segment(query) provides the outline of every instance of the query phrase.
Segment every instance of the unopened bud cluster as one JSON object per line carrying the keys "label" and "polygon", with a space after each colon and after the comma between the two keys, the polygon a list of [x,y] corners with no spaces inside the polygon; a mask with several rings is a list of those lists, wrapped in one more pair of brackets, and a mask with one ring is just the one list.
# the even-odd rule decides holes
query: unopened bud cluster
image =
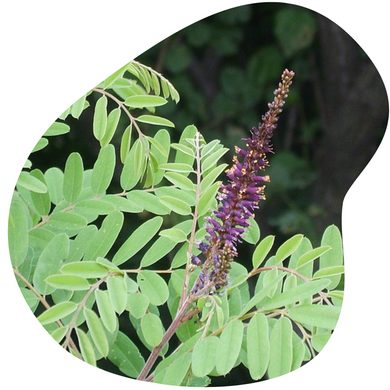
{"label": "unopened bud cluster", "polygon": [[192,264],[203,267],[192,290],[192,294],[196,294],[201,290],[208,293],[219,290],[226,285],[232,260],[237,256],[237,244],[249,225],[249,219],[254,216],[254,212],[258,207],[259,200],[265,200],[264,189],[264,183],[269,181],[269,176],[260,174],[269,165],[267,154],[272,152],[271,138],[277,125],[278,118],[287,97],[294,73],[286,69],[282,75],[282,79],[274,93],[274,100],[267,105],[269,109],[263,116],[258,128],[252,127],[251,136],[247,138],[245,148],[236,147],[232,167],[226,171],[229,183],[221,186],[218,196],[218,205],[217,210],[213,210],[211,216],[207,218],[205,226],[207,233],[204,241],[197,245],[205,258],[204,262],[196,256],[192,256]]}

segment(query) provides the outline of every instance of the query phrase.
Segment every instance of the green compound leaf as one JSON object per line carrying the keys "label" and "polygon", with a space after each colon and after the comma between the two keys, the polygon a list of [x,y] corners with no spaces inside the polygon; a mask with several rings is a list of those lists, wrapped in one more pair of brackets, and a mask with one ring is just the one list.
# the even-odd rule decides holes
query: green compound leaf
{"label": "green compound leaf", "polygon": [[310,281],[306,283],[293,288],[278,295],[272,299],[267,302],[263,307],[264,310],[274,309],[288,305],[302,300],[313,295],[326,288],[331,282],[327,279],[323,279],[316,281]]}
{"label": "green compound leaf", "polygon": [[92,173],[91,183],[91,187],[97,196],[98,195],[104,194],[111,182],[113,175],[115,167],[115,149],[113,145],[109,144],[101,149],[98,156],[97,160],[94,165]]}
{"label": "green compound leaf", "polygon": [[190,215],[191,213],[191,208],[188,204],[181,200],[170,196],[160,196],[162,197],[158,198],[161,203],[169,209],[177,214],[182,215]]}
{"label": "green compound leaf", "polygon": [[335,329],[341,310],[341,308],[334,306],[312,305],[301,305],[293,307],[289,311],[289,315],[292,320],[296,322],[302,323],[303,325],[314,326],[322,328],[331,330]]}
{"label": "green compound leaf", "polygon": [[230,372],[236,362],[240,352],[243,335],[243,323],[238,320],[234,320],[228,324],[222,332],[218,345],[216,356],[216,370],[219,375],[225,375]]}
{"label": "green compound leaf", "polygon": [[175,127],[174,123],[167,119],[162,117],[151,115],[142,115],[136,118],[137,123],[138,122],[155,125],[170,127],[174,128]]}
{"label": "green compound leaf", "polygon": [[288,257],[298,248],[301,243],[303,239],[303,235],[301,234],[297,234],[286,241],[279,247],[276,253],[275,258],[275,265],[279,264]]}
{"label": "green compound leaf", "polygon": [[257,269],[262,263],[263,262],[274,244],[275,236],[269,235],[262,240],[256,248],[253,254],[252,259],[252,264],[254,269]]}
{"label": "green compound leaf", "polygon": [[195,346],[192,355],[192,371],[195,376],[199,377],[203,377],[207,375],[212,372],[215,366],[216,360],[216,354],[219,342],[219,338],[213,336],[202,338]]}
{"label": "green compound leaf", "polygon": [[96,139],[100,141],[101,140],[102,140],[105,134],[107,125],[107,97],[103,94],[98,100],[96,104],[95,109],[93,121],[93,133]]}
{"label": "green compound leaf", "polygon": [[95,261],[97,257],[104,257],[108,252],[111,248],[115,241],[118,236],[123,224],[124,217],[122,213],[118,211],[115,211],[110,214],[104,219],[100,229],[94,236],[88,247],[85,254],[84,259],[90,261]]}
{"label": "green compound leaf", "polygon": [[271,333],[270,340],[270,358],[268,370],[268,375],[270,379],[283,375],[291,371],[293,356],[293,348],[292,341],[293,331],[291,322],[287,317],[283,317],[278,319]]}
{"label": "green compound leaf", "polygon": [[102,322],[106,329],[111,333],[115,331],[117,327],[117,319],[116,314],[110,299],[108,291],[95,290],[95,296],[98,309]]}
{"label": "green compound leaf", "polygon": [[161,343],[164,332],[164,328],[162,323],[160,319],[157,315],[150,313],[146,313],[141,319],[141,327],[142,333],[147,344],[153,347],[157,346]]}
{"label": "green compound leaf", "polygon": [[83,174],[84,170],[82,158],[81,158],[80,154],[75,152],[70,154],[66,162],[64,173],[63,182],[63,195],[65,200],[72,204],[77,200],[81,192],[83,184]]}
{"label": "green compound leaf", "polygon": [[145,363],[144,359],[140,353],[136,345],[123,333],[120,330],[115,341],[111,347],[108,357],[110,361],[116,365],[124,374],[132,378],[136,378],[141,371]]}
{"label": "green compound leaf", "polygon": [[76,328],[76,332],[78,339],[82,356],[84,361],[91,365],[96,366],[96,359],[94,349],[92,344],[85,332],[78,328]]}
{"label": "green compound leaf", "polygon": [[109,350],[109,346],[108,342],[102,323],[100,319],[96,313],[90,309],[84,307],[84,314],[87,324],[89,330],[93,341],[97,349],[103,357],[107,357]]}
{"label": "green compound leaf", "polygon": [[147,221],[137,228],[123,244],[115,255],[112,262],[116,265],[121,265],[136,254],[140,250],[153,238],[160,228],[163,221],[162,217],[157,216]]}
{"label": "green compound leaf", "polygon": [[17,185],[21,185],[20,186],[29,190],[37,193],[42,194],[46,193],[48,190],[46,184],[44,183],[40,180],[36,178],[29,173],[25,171],[22,171],[19,176],[17,183]]}
{"label": "green compound leaf", "polygon": [[161,276],[151,271],[144,270],[139,272],[137,276],[137,282],[139,285],[142,293],[148,297],[151,304],[157,306],[161,305],[166,302],[169,296],[169,292],[167,284]]}
{"label": "green compound leaf", "polygon": [[61,269],[61,273],[78,276],[85,278],[101,278],[107,275],[107,269],[102,265],[98,263],[90,261],[84,261],[80,262],[74,262],[65,264]]}
{"label": "green compound leaf", "polygon": [[55,288],[58,289],[73,291],[79,291],[88,290],[90,287],[90,285],[86,279],[80,276],[72,275],[60,274],[52,275],[46,278],[46,283]]}
{"label": "green compound leaf", "polygon": [[57,321],[65,317],[74,312],[77,308],[77,304],[73,302],[62,302],[58,304],[53,306],[44,312],[39,316],[37,318],[39,322],[43,325],[49,324]]}
{"label": "green compound leaf", "polygon": [[127,98],[124,103],[128,106],[132,108],[144,108],[155,107],[165,105],[168,101],[162,97],[161,96],[145,95],[134,95]]}
{"label": "green compound leaf", "polygon": [[253,316],[248,325],[247,330],[247,355],[249,372],[252,379],[257,380],[263,377],[267,369],[269,363],[270,353],[269,328],[267,317],[262,313],[258,313]]}
{"label": "green compound leaf", "polygon": [[29,217],[28,219],[29,212],[25,204],[18,200],[13,200],[11,204],[8,225],[8,240],[10,256],[13,267],[19,267],[24,261],[27,255],[29,242],[29,237],[28,233],[29,227]]}
{"label": "green compound leaf", "polygon": [[122,276],[109,276],[106,282],[109,294],[109,297],[113,308],[118,314],[122,314],[126,307],[127,301],[127,288],[125,284]]}

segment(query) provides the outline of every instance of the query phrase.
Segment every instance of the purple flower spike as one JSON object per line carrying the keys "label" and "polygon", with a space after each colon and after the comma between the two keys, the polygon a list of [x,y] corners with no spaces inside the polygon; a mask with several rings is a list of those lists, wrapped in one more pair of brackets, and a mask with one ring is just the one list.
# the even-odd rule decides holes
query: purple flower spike
{"label": "purple flower spike", "polygon": [[254,217],[253,212],[258,208],[259,200],[265,200],[264,191],[265,187],[264,183],[271,181],[268,175],[258,175],[268,167],[267,153],[273,153],[271,141],[273,133],[277,126],[278,116],[281,112],[288,94],[295,73],[286,69],[282,75],[282,79],[274,93],[274,100],[267,105],[269,109],[262,117],[262,121],[257,128],[253,127],[251,131],[251,136],[246,139],[246,149],[235,147],[236,154],[233,158],[233,166],[227,170],[228,184],[220,186],[220,192],[217,197],[219,204],[217,210],[213,210],[211,217],[206,219],[205,227],[208,234],[205,238],[205,241],[197,245],[206,258],[201,272],[192,291],[193,295],[209,285],[208,294],[218,290],[227,285],[228,270],[232,267],[230,263],[237,255],[236,243],[241,242],[240,238],[249,225],[249,218]]}

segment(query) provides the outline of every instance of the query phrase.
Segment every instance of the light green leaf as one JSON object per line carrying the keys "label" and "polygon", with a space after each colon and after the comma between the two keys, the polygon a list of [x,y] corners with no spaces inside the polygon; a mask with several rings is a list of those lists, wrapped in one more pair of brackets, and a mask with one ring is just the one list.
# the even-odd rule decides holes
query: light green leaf
{"label": "light green leaf", "polygon": [[216,356],[216,370],[219,375],[227,375],[234,366],[238,357],[240,352],[243,335],[243,323],[238,320],[233,320],[228,324],[222,332],[218,345]]}
{"label": "light green leaf", "polygon": [[209,170],[206,176],[205,176],[201,182],[201,192],[203,192],[210,186],[211,186],[218,177],[225,169],[228,165],[229,164],[221,164],[214,168],[210,171]]}
{"label": "light green leaf", "polygon": [[324,289],[329,285],[330,281],[327,279],[323,279],[316,281],[310,281],[304,284],[298,286],[282,293],[276,296],[272,299],[267,302],[263,307],[264,310],[274,309],[285,306],[300,301],[305,298],[310,297],[315,294]]}
{"label": "light green leaf", "polygon": [[69,251],[69,237],[64,233],[60,233],[53,238],[47,245],[42,252],[38,260],[33,278],[33,283],[34,287],[40,294],[45,295],[51,294],[56,289],[48,285],[45,280],[49,276],[59,271],[61,265],[61,261],[67,258]]}
{"label": "light green leaf", "polygon": [[120,149],[120,159],[122,163],[123,164],[124,164],[129,153],[130,149],[131,138],[132,130],[132,124],[130,124],[125,130],[123,133],[121,140]]}
{"label": "light green leaf", "polygon": [[51,215],[46,225],[46,226],[55,231],[62,232],[74,232],[82,229],[87,226],[87,219],[83,216],[82,216],[70,211],[65,212],[58,212]]}
{"label": "light green leaf", "polygon": [[63,191],[63,186],[64,174],[59,168],[53,167],[50,168],[44,173],[46,185],[47,185],[50,197],[51,202],[57,206],[64,198]]}
{"label": "light green leaf", "polygon": [[342,265],[338,266],[330,266],[332,267],[323,268],[319,270],[313,275],[313,279],[328,278],[329,278],[336,275],[340,275],[344,273],[344,266]]}
{"label": "light green leaf", "polygon": [[269,363],[270,353],[269,328],[267,317],[262,313],[258,313],[253,316],[248,325],[247,330],[247,352],[248,366],[251,377],[255,380],[258,380],[263,377],[267,369]]}
{"label": "light green leaf", "polygon": [[102,265],[98,263],[90,261],[84,261],[80,262],[74,262],[65,264],[61,269],[62,273],[71,275],[80,276],[84,278],[101,278],[107,275],[107,269]]}
{"label": "light green leaf", "polygon": [[162,230],[159,234],[160,236],[169,238],[170,239],[176,243],[182,242],[186,240],[187,239],[187,235],[181,230],[180,229],[170,228],[172,229],[168,229]]}
{"label": "light green leaf", "polygon": [[46,283],[55,288],[60,289],[72,291],[79,291],[88,290],[90,287],[90,285],[86,279],[80,276],[72,275],[60,274],[56,274],[50,276],[45,279]]}
{"label": "light green leaf", "polygon": [[96,103],[93,120],[93,133],[96,139],[100,141],[101,140],[102,140],[105,134],[107,125],[107,97],[104,95],[100,97]]}
{"label": "light green leaf", "polygon": [[294,307],[289,310],[289,317],[294,321],[300,323],[304,325],[314,326],[327,329],[335,329],[341,310],[341,308],[334,306],[312,305],[300,305]]}
{"label": "light green leaf", "polygon": [[[322,238],[321,243],[322,246],[329,245],[333,249],[325,253],[320,257],[320,269],[337,266],[343,265],[343,250],[342,239],[341,234],[339,230],[335,225],[330,225],[325,231]],[[338,275],[330,277],[331,283],[328,289],[332,289],[336,288],[340,281],[342,275]]]}
{"label": "light green leaf", "polygon": [[146,151],[144,145],[138,138],[132,146],[128,155],[125,161],[122,172],[120,178],[120,184],[123,189],[127,191],[133,188],[140,180],[146,168]]}
{"label": "light green leaf", "polygon": [[190,367],[191,362],[192,358],[190,353],[185,353],[171,363],[164,372],[162,376],[158,378],[158,383],[174,386],[179,386],[185,378]]}
{"label": "light green leaf", "polygon": [[142,115],[136,118],[137,123],[138,122],[150,124],[155,125],[170,127],[174,128],[175,127],[174,123],[169,120],[165,118],[153,115]]}
{"label": "light green leaf", "polygon": [[217,182],[212,185],[205,190],[201,195],[197,206],[197,212],[199,216],[206,214],[209,210],[214,201],[219,189],[220,185],[221,184]]}
{"label": "light green leaf", "polygon": [[133,232],[127,240],[123,244],[119,249],[115,255],[113,259],[113,263],[117,265],[121,265],[136,254],[140,250],[153,238],[160,228],[163,221],[162,217],[157,216],[145,222]]}
{"label": "light green leaf", "polygon": [[143,212],[144,208],[138,204],[126,198],[121,197],[116,195],[106,195],[101,198],[101,200],[111,204],[112,205],[119,211],[131,213],[138,213]]}
{"label": "light green leaf", "polygon": [[156,196],[148,192],[140,190],[132,190],[127,196],[128,199],[142,207],[147,211],[157,215],[164,215],[169,214],[170,211],[169,208],[162,204]]}
{"label": "light green leaf", "polygon": [[268,370],[268,375],[270,379],[283,375],[291,371],[293,355],[292,337],[293,331],[291,322],[287,317],[283,317],[278,319],[271,333],[270,342],[270,358]]}
{"label": "light green leaf", "polygon": [[68,330],[68,328],[64,326],[56,329],[52,332],[50,334],[57,343],[60,343],[65,336]]}
{"label": "light green leaf", "polygon": [[265,259],[272,247],[274,243],[275,236],[269,235],[262,240],[256,248],[254,252],[252,257],[252,261],[253,269],[257,269],[262,263]]}
{"label": "light green leaf", "polygon": [[315,260],[318,257],[330,250],[332,248],[329,246],[321,246],[316,248],[315,248],[301,255],[297,261],[296,270],[310,262]]}
{"label": "light green leaf", "polygon": [[144,108],[155,107],[165,105],[168,101],[162,97],[161,96],[147,95],[134,95],[129,97],[125,100],[124,104],[132,108]]}
{"label": "light green leaf", "polygon": [[90,340],[86,334],[80,329],[76,327],[76,332],[78,339],[82,356],[84,361],[91,365],[96,366],[96,359],[94,349],[92,344]]}
{"label": "light green leaf", "polygon": [[111,346],[108,357],[120,370],[122,372],[126,375],[132,378],[136,378],[141,371],[145,363],[144,359],[140,353],[136,345],[123,333],[119,331],[116,339],[113,345]]}
{"label": "light green leaf", "polygon": [[259,241],[260,237],[260,229],[255,219],[251,217],[248,221],[250,225],[246,228],[246,232],[243,233],[242,238],[245,241],[249,243],[254,245],[255,244]]}
{"label": "light green leaf", "polygon": [[86,100],[86,95],[82,95],[70,108],[70,114],[71,114],[73,118],[79,119],[80,116],[84,109],[88,106]]}
{"label": "light green leaf", "polygon": [[207,171],[209,169],[214,166],[223,155],[226,154],[229,149],[227,148],[222,148],[214,152],[204,159],[201,165],[202,171],[203,172]]}
{"label": "light green leaf", "polygon": [[140,293],[132,293],[128,295],[128,297],[127,308],[131,315],[137,319],[139,319],[143,317],[146,313],[147,309],[149,305],[149,299],[147,295]]}
{"label": "light green leaf", "polygon": [[163,196],[159,198],[160,202],[169,209],[177,214],[182,215],[190,215],[191,213],[191,208],[188,204],[181,200],[173,197],[167,196]]}
{"label": "light green leaf", "polygon": [[115,149],[113,145],[109,144],[101,149],[98,156],[97,160],[94,165],[92,173],[91,182],[91,187],[97,196],[98,195],[104,194],[111,182],[113,175],[115,167]]}
{"label": "light green leaf", "polygon": [[95,290],[95,297],[97,305],[98,310],[103,324],[108,331],[112,333],[116,330],[117,326],[117,319],[116,314],[110,299],[108,291]]}
{"label": "light green leaf", "polygon": [[[186,139],[194,139],[197,129],[195,126],[191,125],[185,128],[182,133],[179,142],[181,144],[185,144],[187,143]],[[176,154],[174,162],[177,163],[183,163],[192,166],[194,159],[194,158],[188,155],[181,152],[182,151],[177,151]]]}
{"label": "light green leaf", "polygon": [[186,177],[179,173],[175,172],[166,172],[164,175],[171,183],[184,190],[192,190],[194,189],[194,185],[192,181]]}
{"label": "light green leaf", "polygon": [[318,333],[313,336],[311,340],[313,348],[318,352],[322,352],[321,351],[327,343],[329,340],[331,336],[331,333]]}
{"label": "light green leaf", "polygon": [[31,152],[32,153],[34,153],[45,148],[48,144],[49,143],[47,139],[42,137],[39,140]]}
{"label": "light green leaf", "polygon": [[192,166],[188,164],[180,163],[165,163],[167,164],[163,164],[159,165],[159,169],[167,170],[169,171],[178,172],[189,173],[194,171]]}
{"label": "light green leaf", "polygon": [[67,160],[65,167],[63,179],[63,196],[69,203],[73,204],[78,198],[81,192],[83,184],[83,175],[84,171],[83,162],[81,157],[79,153],[74,152],[70,154]]}
{"label": "light green leaf", "polygon": [[194,158],[195,158],[195,151],[190,147],[186,145],[178,143],[173,143],[170,145],[172,149],[177,150]]}
{"label": "light green leaf", "polygon": [[37,318],[39,322],[43,325],[49,324],[57,321],[65,317],[74,312],[77,308],[77,304],[73,302],[62,302],[58,304],[51,307],[45,311],[39,316]]}
{"label": "light green leaf", "polygon": [[[45,216],[49,214],[51,205],[49,192],[47,191],[44,193],[39,193],[32,191],[31,194],[31,198],[35,208],[39,215]],[[31,170],[30,174],[33,178],[34,177],[39,180],[46,185],[44,176],[42,172],[38,169],[36,169],[32,171]]]}
{"label": "light green leaf", "polygon": [[19,185],[31,191],[42,194],[46,193],[48,189],[45,183],[31,175],[31,174],[25,171],[22,171],[19,176],[17,183]]}
{"label": "light green leaf", "polygon": [[103,357],[107,356],[109,352],[109,346],[108,342],[102,323],[100,319],[95,312],[88,308],[84,308],[84,315],[93,341],[97,349]]}
{"label": "light green leaf", "polygon": [[286,241],[279,247],[276,253],[275,258],[275,265],[279,264],[288,257],[298,248],[301,243],[303,239],[303,235],[301,234],[297,234]]}
{"label": "light green leaf", "polygon": [[195,346],[192,355],[192,371],[195,376],[199,377],[203,377],[209,374],[214,369],[216,362],[216,353],[218,346],[219,338],[213,336],[202,338]]}
{"label": "light green leaf", "polygon": [[126,307],[127,301],[127,289],[122,276],[109,276],[106,282],[109,294],[109,297],[113,308],[118,314],[122,314]]}
{"label": "light green leaf", "polygon": [[141,327],[142,333],[147,344],[153,347],[157,346],[161,343],[164,332],[163,324],[160,319],[157,315],[150,313],[146,313],[141,319]]}
{"label": "light green leaf", "polygon": [[100,141],[101,147],[104,147],[109,144],[113,137],[118,125],[120,119],[121,113],[121,108],[117,107],[110,112],[107,118],[107,122],[106,131],[103,138]]}
{"label": "light green leaf", "polygon": [[104,257],[108,252],[111,248],[119,234],[120,230],[121,230],[124,218],[122,213],[118,211],[115,211],[105,217],[102,223],[101,227],[94,237],[85,253],[84,260],[95,261],[97,257]]}
{"label": "light green leaf", "polygon": [[70,127],[66,124],[61,122],[54,122],[44,134],[43,136],[53,136],[62,135],[67,133],[70,131]]}
{"label": "light green leaf", "polygon": [[88,215],[107,215],[114,211],[115,211],[116,207],[111,203],[104,200],[94,199],[87,199],[77,203],[74,209],[75,212],[88,217]]}
{"label": "light green leaf", "polygon": [[142,293],[146,295],[149,299],[151,304],[157,306],[161,305],[166,302],[169,296],[169,292],[167,284],[161,276],[151,271],[144,270],[139,272],[137,276],[137,281],[140,287]]}
{"label": "light green leaf", "polygon": [[27,255],[28,250],[29,238],[28,232],[29,228],[29,212],[25,204],[22,201],[16,200],[12,200],[10,210],[8,222],[8,241],[10,257],[13,267],[19,267],[24,261]]}

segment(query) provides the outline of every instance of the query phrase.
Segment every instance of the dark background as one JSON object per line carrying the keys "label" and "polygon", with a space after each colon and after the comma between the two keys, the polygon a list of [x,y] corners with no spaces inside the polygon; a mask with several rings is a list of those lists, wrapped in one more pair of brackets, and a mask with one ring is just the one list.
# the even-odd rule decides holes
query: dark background
{"label": "dark background", "polygon": [[[261,204],[257,217],[262,237],[275,233],[279,244],[295,233],[303,233],[317,246],[324,229],[331,223],[341,228],[342,202],[347,191],[375,153],[383,136],[388,118],[388,101],[384,85],[375,67],[362,49],[346,32],[329,20],[305,8],[278,3],[261,3],[235,8],[204,19],[173,35],[141,55],[138,60],[164,74],[181,94],[179,105],[172,103],[158,109],[157,115],[165,116],[177,125],[171,133],[173,140],[177,140],[182,130],[189,124],[195,124],[208,142],[217,138],[232,151],[243,137],[247,137],[252,126],[256,126],[267,109],[267,103],[273,99],[273,92],[285,67],[294,70],[296,74],[292,88],[273,140],[275,154],[270,157],[270,168],[265,172],[272,177],[266,189],[267,201]],[[50,145],[41,152],[31,155],[33,166],[45,170],[54,164],[62,169],[69,154],[76,150],[82,154],[85,168],[92,168],[100,147],[90,132],[93,111],[90,107],[82,115],[79,121],[67,118],[72,130],[67,136],[50,138]],[[239,367],[225,378],[213,378],[212,386],[246,383],[251,381],[246,369]],[[240,249],[240,262],[250,264],[252,247],[243,244]],[[361,193],[362,202],[369,202],[368,193]],[[93,94],[89,98],[92,107],[98,96]],[[135,228],[130,221],[125,221],[131,231]],[[232,154],[224,156],[227,163],[231,161]],[[150,127],[145,133],[152,134],[156,128]],[[105,368],[115,371],[112,366]],[[115,140],[119,142],[121,134]]]}

